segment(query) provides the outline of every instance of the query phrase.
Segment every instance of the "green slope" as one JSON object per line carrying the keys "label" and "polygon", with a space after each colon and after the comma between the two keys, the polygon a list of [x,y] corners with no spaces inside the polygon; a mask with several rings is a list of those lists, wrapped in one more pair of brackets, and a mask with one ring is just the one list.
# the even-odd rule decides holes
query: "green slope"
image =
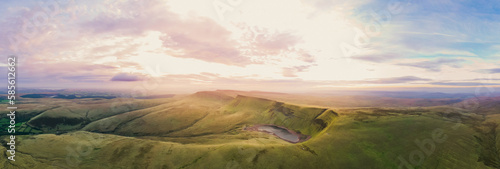
{"label": "green slope", "polygon": [[[414,168],[465,168],[478,169],[497,168],[500,163],[499,151],[498,126],[500,122],[500,115],[494,113],[474,114],[467,109],[446,106],[417,108],[354,108],[338,109],[302,106],[260,98],[240,95],[231,96],[218,92],[199,92],[192,95],[153,102],[147,101],[139,108],[110,114],[103,109],[80,131],[73,131],[58,135],[46,134],[17,136],[16,162],[7,161],[4,153],[0,153],[0,168],[202,168],[370,168],[379,169],[396,168],[407,162]],[[294,144],[265,133],[243,130],[247,126],[258,124],[275,124],[313,137],[307,141]],[[88,117],[86,111],[99,109],[99,103],[76,109],[76,105],[86,105],[80,102],[70,106],[72,112],[65,112],[62,107],[45,111],[31,120],[35,121],[41,117],[62,117],[75,118]],[[6,151],[7,136],[0,136],[1,144],[0,151]]]}

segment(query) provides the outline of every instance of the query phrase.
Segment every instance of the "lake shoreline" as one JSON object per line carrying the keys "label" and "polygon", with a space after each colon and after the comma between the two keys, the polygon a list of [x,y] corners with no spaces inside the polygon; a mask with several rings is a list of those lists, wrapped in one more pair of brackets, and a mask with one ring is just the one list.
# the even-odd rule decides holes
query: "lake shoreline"
{"label": "lake shoreline", "polygon": [[[311,138],[311,136],[305,135],[294,131],[282,126],[279,126],[271,124],[258,124],[260,125],[255,125],[253,126],[244,128],[244,130],[249,131],[255,131],[262,132],[266,133],[271,134],[281,139],[291,143],[298,143],[306,141]],[[265,128],[263,130],[263,127],[267,127],[280,130],[285,130],[290,134],[297,137],[296,139],[292,140],[283,136],[281,136],[285,133],[277,134],[274,132],[269,131],[269,129]]]}

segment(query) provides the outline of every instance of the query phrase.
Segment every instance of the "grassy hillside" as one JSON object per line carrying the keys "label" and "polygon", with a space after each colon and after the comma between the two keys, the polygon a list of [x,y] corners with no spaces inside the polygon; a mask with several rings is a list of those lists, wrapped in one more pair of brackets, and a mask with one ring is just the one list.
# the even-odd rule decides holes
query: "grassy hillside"
{"label": "grassy hillside", "polygon": [[[412,151],[422,151],[413,141],[431,139],[432,131],[441,128],[447,137],[443,143],[435,143],[435,150],[430,155],[425,157],[417,168],[490,168],[477,161],[479,157],[473,131],[465,125],[447,122],[424,116],[384,116],[373,122],[359,122],[351,116],[341,116],[321,134],[304,143],[294,144],[286,142],[270,135],[252,133],[245,139],[234,139],[229,142],[202,144],[183,144],[172,142],[95,133],[79,132],[57,135],[48,134],[32,136],[22,136],[19,140],[19,164],[27,166],[50,166],[75,168],[107,168],[111,167],[122,168],[367,168],[396,168],[399,164],[398,157],[402,155],[407,161]],[[57,145],[63,148],[54,150],[50,145]],[[238,135],[249,134],[242,131]],[[199,137],[190,137],[191,141]],[[50,162],[46,159],[55,160]],[[65,147],[71,151],[63,149]]]}
{"label": "grassy hillside", "polygon": [[[16,110],[16,125],[19,126],[18,131],[23,131],[18,134],[31,133],[28,131],[33,129],[35,133],[43,132],[44,133],[58,133],[72,131],[80,129],[89,123],[93,121],[123,113],[155,106],[169,101],[166,99],[161,99],[139,100],[122,98],[112,99],[73,99],[75,100],[64,99],[42,98],[44,99],[21,99],[18,104],[18,110]],[[0,127],[5,128],[8,124],[8,117],[4,117],[0,118]],[[3,114],[7,114],[8,111],[0,111]],[[6,130],[2,130],[1,133],[5,134]],[[24,129],[29,129],[25,133]]]}
{"label": "grassy hillside", "polygon": [[[343,108],[306,106],[309,104],[295,104],[233,93],[219,92],[200,92],[186,96],[155,100],[131,100],[137,105],[135,109],[126,109],[129,104],[121,103],[123,109],[109,108],[112,102],[102,102],[89,100],[67,101],[55,99],[58,103],[48,107],[33,106],[37,102],[32,100],[33,111],[24,110],[33,117],[26,120],[31,125],[40,126],[46,134],[25,135],[17,136],[16,162],[7,161],[4,153],[0,153],[0,168],[185,168],[273,168],[364,168],[385,169],[408,165],[414,168],[466,168],[477,169],[500,168],[498,129],[500,118],[496,113],[477,113],[466,108],[455,105],[428,107],[407,107]],[[245,130],[243,128],[259,124],[270,124],[285,127],[291,130],[312,136],[308,141],[294,144],[267,133]],[[84,121],[66,128],[68,132],[56,135],[51,133],[53,122],[41,123],[41,117],[56,119],[78,119]],[[0,136],[1,144],[0,151],[6,151],[8,136]],[[67,125],[68,121],[58,121],[55,128]]]}
{"label": "grassy hillside", "polygon": [[128,136],[165,136],[176,137],[199,136],[211,134],[220,134],[246,126],[258,124],[273,124],[286,127],[295,131],[308,135],[315,135],[326,127],[329,122],[337,116],[333,111],[321,108],[317,108],[296,106],[270,100],[252,97],[242,96],[236,96],[236,98],[215,93],[206,92],[202,92],[181,99],[144,110],[133,111],[92,122],[83,129],[89,131],[108,133],[113,133]]}

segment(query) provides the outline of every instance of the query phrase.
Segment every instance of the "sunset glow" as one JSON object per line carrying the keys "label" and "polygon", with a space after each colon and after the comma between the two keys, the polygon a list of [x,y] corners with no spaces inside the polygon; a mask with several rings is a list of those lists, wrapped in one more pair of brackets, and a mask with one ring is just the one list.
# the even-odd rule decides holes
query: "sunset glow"
{"label": "sunset glow", "polygon": [[17,55],[20,59],[20,87],[71,88],[130,88],[151,80],[162,82],[158,89],[168,91],[183,90],[222,89],[302,91],[328,90],[342,88],[377,88],[392,87],[401,89],[410,87],[451,88],[471,88],[483,86],[499,87],[500,83],[499,72],[500,45],[498,41],[498,11],[489,8],[471,7],[466,3],[454,3],[447,1],[429,3],[417,1],[326,1],[322,0],[232,1],[209,0],[205,1],[185,0],[159,1],[111,1],[61,2],[55,3],[17,2],[7,7],[2,7],[0,53],[4,55]]}

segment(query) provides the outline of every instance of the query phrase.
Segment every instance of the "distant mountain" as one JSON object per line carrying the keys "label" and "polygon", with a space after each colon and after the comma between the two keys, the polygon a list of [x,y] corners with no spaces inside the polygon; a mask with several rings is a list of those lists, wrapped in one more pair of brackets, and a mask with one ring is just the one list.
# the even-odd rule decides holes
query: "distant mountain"
{"label": "distant mountain", "polygon": [[365,95],[369,95],[380,96],[398,98],[416,98],[431,99],[452,98],[459,99],[463,99],[472,97],[476,96],[472,93],[451,93],[431,92],[393,92],[379,91],[376,91],[372,92],[366,92]]}
{"label": "distant mountain", "polygon": [[116,98],[116,96],[111,96],[87,95],[78,95],[72,94],[72,95],[54,94],[26,94],[21,96],[23,98],[53,98],[70,99],[78,99],[93,98],[110,99]]}
{"label": "distant mountain", "polygon": [[166,98],[170,98],[175,96],[175,94],[166,94],[164,95],[153,95],[147,96],[135,97],[133,98],[140,99],[153,99]]}
{"label": "distant mountain", "polygon": [[482,114],[480,115],[500,114],[500,97],[473,97],[475,98],[470,98],[460,102],[452,105],[454,106],[468,110],[472,112],[473,113]]}

